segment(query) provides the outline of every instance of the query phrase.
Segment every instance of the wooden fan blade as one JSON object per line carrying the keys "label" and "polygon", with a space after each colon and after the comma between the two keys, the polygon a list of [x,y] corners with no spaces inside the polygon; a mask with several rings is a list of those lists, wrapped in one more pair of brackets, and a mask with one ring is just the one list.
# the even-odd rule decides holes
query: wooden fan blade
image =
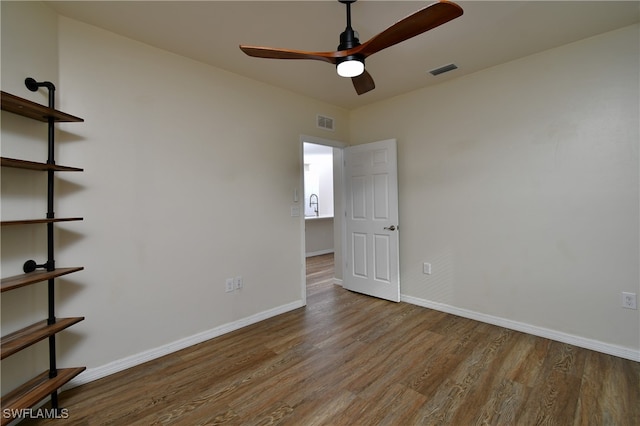
{"label": "wooden fan blade", "polygon": [[361,45],[348,51],[349,54],[358,53],[366,57],[394,45],[430,30],[462,15],[464,10],[455,3],[445,0],[441,0],[440,2],[432,4],[399,21]]}
{"label": "wooden fan blade", "polygon": [[240,49],[249,56],[261,58],[282,59],[298,59],[317,60],[327,62],[332,64],[336,64],[337,56],[337,52],[312,52],[288,49],[273,48],[267,47],[239,45]]}
{"label": "wooden fan blade", "polygon": [[366,70],[358,76],[352,78],[352,82],[356,91],[359,96],[375,88],[375,84],[370,74]]}

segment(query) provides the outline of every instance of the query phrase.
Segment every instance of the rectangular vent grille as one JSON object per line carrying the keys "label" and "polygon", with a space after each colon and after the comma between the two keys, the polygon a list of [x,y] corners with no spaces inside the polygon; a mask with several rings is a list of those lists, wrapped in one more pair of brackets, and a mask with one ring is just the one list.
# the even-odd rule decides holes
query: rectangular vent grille
{"label": "rectangular vent grille", "polygon": [[319,115],[317,115],[317,127],[327,130],[334,131],[334,119],[330,117]]}
{"label": "rectangular vent grille", "polygon": [[435,76],[454,70],[458,68],[455,64],[449,64],[439,68],[428,71],[434,76]]}

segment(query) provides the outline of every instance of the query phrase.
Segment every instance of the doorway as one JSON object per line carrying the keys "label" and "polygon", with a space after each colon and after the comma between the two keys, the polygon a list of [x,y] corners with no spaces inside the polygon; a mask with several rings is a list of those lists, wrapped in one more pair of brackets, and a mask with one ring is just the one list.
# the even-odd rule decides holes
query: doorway
{"label": "doorway", "polygon": [[[306,285],[308,298],[312,298],[316,295],[321,298],[326,292],[326,290],[334,285],[334,253],[329,253],[327,254],[319,255],[306,258]],[[308,299],[311,304],[313,302]]]}
{"label": "doorway", "polygon": [[305,267],[302,294],[306,304],[306,290],[307,280],[306,267],[308,259],[317,256],[328,256],[332,254],[334,261],[331,268],[333,273],[333,282],[342,285],[342,251],[343,219],[341,214],[335,214],[343,211],[343,149],[345,145],[341,142],[303,135],[300,139],[301,162],[302,166],[301,175],[301,187],[304,193],[300,201],[304,204],[300,207],[302,227],[302,247],[303,267]]}
{"label": "doorway", "polygon": [[333,146],[321,145],[308,142],[303,142],[304,192],[305,247],[305,258],[317,256],[334,252],[334,193],[333,174],[334,165]]}

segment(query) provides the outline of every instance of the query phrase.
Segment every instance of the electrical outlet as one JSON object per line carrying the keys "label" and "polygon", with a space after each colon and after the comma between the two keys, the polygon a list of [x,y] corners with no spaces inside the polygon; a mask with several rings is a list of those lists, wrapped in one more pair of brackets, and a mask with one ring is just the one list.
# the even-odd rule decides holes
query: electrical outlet
{"label": "electrical outlet", "polygon": [[241,276],[237,276],[236,278],[235,276],[234,282],[235,288],[236,290],[244,288],[243,287],[243,277]]}
{"label": "electrical outlet", "polygon": [[624,292],[622,292],[622,306],[623,308],[632,309],[637,309],[637,300],[636,293]]}
{"label": "electrical outlet", "polygon": [[225,284],[225,292],[230,292],[234,291],[234,279],[232,278],[227,278]]}

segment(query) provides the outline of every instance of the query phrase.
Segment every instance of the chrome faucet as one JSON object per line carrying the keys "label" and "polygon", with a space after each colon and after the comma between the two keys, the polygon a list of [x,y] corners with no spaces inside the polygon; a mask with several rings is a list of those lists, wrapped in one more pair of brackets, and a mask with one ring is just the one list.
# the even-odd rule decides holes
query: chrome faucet
{"label": "chrome faucet", "polygon": [[[319,202],[318,195],[316,194],[311,194],[310,197],[309,207],[313,207],[314,203],[315,204],[315,208],[314,210],[316,214],[316,216],[319,216]],[[315,203],[313,200],[315,196]]]}

